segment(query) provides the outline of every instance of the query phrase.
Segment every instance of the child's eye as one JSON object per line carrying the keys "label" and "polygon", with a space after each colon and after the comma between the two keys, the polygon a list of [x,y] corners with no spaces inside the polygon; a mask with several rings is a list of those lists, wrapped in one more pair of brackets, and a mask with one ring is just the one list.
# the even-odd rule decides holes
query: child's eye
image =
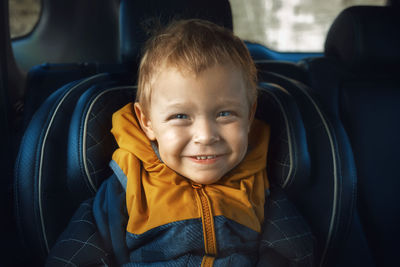
{"label": "child's eye", "polygon": [[232,115],[233,114],[229,111],[223,111],[218,113],[218,117],[224,117]]}
{"label": "child's eye", "polygon": [[171,115],[171,119],[188,119],[188,115],[184,114],[176,114],[172,116]]}

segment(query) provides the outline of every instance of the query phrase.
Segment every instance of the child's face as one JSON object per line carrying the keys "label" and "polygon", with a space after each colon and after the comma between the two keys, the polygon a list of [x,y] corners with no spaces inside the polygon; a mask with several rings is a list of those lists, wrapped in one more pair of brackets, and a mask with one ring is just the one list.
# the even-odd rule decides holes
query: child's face
{"label": "child's face", "polygon": [[197,75],[189,73],[182,73],[174,68],[169,68],[160,72],[155,81],[151,97],[151,103],[147,117],[145,116],[139,104],[135,104],[135,110],[143,129],[150,140],[157,141],[161,159],[170,168],[187,178],[197,183],[204,184],[210,184],[216,182],[242,161],[247,151],[248,143],[248,133],[256,105],[250,106],[246,92],[245,83],[239,70],[231,65],[218,65],[209,68]]}

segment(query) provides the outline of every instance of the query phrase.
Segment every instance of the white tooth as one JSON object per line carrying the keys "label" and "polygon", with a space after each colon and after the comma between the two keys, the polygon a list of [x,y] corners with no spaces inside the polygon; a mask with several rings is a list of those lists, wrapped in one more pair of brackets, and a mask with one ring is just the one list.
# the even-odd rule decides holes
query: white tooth
{"label": "white tooth", "polygon": [[196,156],[196,159],[199,160],[213,159],[217,157],[214,155],[210,155],[212,156]]}

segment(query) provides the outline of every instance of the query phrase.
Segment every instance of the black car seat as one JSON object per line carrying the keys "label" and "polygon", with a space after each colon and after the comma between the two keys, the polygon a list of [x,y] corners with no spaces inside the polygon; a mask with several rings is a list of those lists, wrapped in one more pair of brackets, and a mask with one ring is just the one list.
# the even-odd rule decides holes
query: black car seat
{"label": "black car seat", "polygon": [[310,158],[310,176],[305,184],[289,183],[282,185],[289,198],[296,206],[310,225],[317,242],[317,247],[315,252],[316,266],[338,266],[340,257],[346,252],[344,246],[350,238],[348,234],[354,215],[356,183],[356,177],[354,160],[348,138],[340,121],[329,116],[323,109],[317,96],[310,87],[296,80],[284,76],[275,72],[261,71],[258,79],[280,85],[291,94],[297,105],[306,130],[306,137]]}
{"label": "black car seat", "polygon": [[[20,149],[19,159],[17,163],[15,188],[16,194],[16,213],[23,240],[32,257],[26,260],[32,264],[42,265],[50,249],[66,226],[74,211],[82,201],[93,196],[103,180],[112,174],[107,165],[116,146],[110,132],[112,113],[133,99],[135,88],[120,77],[113,77],[108,74],[100,74],[89,78],[74,82],[59,89],[42,105],[33,118],[26,131]],[[288,183],[292,184],[307,183],[309,168],[309,159],[304,127],[296,105],[290,95],[278,87],[265,85],[260,95],[257,116],[271,124],[274,130],[271,136],[270,158],[272,159],[268,164],[271,179],[276,186]],[[298,213],[293,213],[291,217],[285,219],[287,223],[295,223],[297,227],[289,227],[274,239],[288,238],[294,244],[300,242],[303,246],[288,250],[288,245],[271,242],[275,251],[274,258],[279,262],[288,255],[290,260],[301,266],[307,266],[313,257],[313,244],[311,232]],[[275,219],[280,220],[284,214],[274,213]],[[278,190],[273,190],[273,194],[280,196]]]}
{"label": "black car seat", "polygon": [[400,14],[399,9],[388,7],[356,6],[344,10],[336,19],[330,29],[326,39],[324,57],[305,60],[302,64],[308,73],[310,86],[321,102],[325,112],[332,119],[343,125],[349,138],[354,155],[357,171],[358,183],[356,195],[357,199],[355,218],[361,220],[353,222],[351,236],[356,232],[363,234],[368,243],[362,242],[362,238],[352,239],[347,243],[348,253],[343,260],[348,266],[373,264],[377,266],[395,266],[397,261],[400,233],[400,210],[398,189],[400,185],[400,179],[397,168],[399,162],[400,134],[400,93],[399,89],[400,79]]}
{"label": "black car seat", "polygon": [[[37,264],[42,264],[48,253],[80,202],[94,195],[99,185],[111,172],[106,166],[115,145],[109,135],[111,113],[119,108],[122,102],[133,101],[132,96],[127,93],[120,93],[120,97],[110,97],[111,93],[120,92],[120,85],[129,86],[133,84],[134,74],[127,78],[124,74],[116,73],[112,74],[100,74],[72,82],[60,88],[43,103],[29,122],[22,141],[16,166],[15,188],[16,210],[17,221],[26,250],[32,256],[27,260]],[[282,155],[285,164],[279,167],[285,169],[294,164],[306,169],[308,165],[300,163],[303,159],[307,162],[303,152],[297,157],[296,150],[291,147],[282,150]],[[129,63],[137,58],[138,47],[131,52],[127,47],[127,54],[121,49],[122,57],[127,59],[123,63]],[[282,170],[286,177],[291,177],[296,174]],[[301,141],[293,145],[306,147],[305,143]],[[45,70],[41,74],[45,80],[49,72]],[[302,260],[309,260],[312,255],[312,251]],[[290,150],[290,161],[285,157]],[[121,2],[121,11],[125,5]],[[82,73],[73,71],[73,75]],[[123,21],[122,25],[130,25]],[[304,237],[312,237],[310,233]],[[82,66],[85,71],[88,66]],[[121,46],[128,44],[124,41]],[[297,259],[295,254],[292,259]],[[41,68],[47,68],[46,64]],[[133,88],[129,88],[130,94]],[[292,137],[292,141],[298,138]],[[85,117],[85,121],[80,120]]]}
{"label": "black car seat", "polygon": [[[16,173],[17,216],[25,242],[35,257],[36,262],[42,262],[57,238],[66,225],[73,211],[81,201],[92,196],[100,184],[112,172],[106,167],[115,146],[109,133],[111,113],[125,103],[132,100],[133,90],[131,86],[121,88],[121,77],[111,77],[107,74],[102,74],[70,84],[60,89],[45,102],[31,121],[22,143]],[[258,117],[264,119],[272,125],[272,132],[268,166],[271,182],[278,188],[282,188],[291,198],[304,215],[313,228],[312,232],[317,237],[318,253],[317,263],[326,261],[328,255],[334,254],[332,248],[341,234],[338,230],[344,230],[342,224],[346,222],[347,206],[347,190],[342,186],[343,170],[337,166],[344,160],[340,147],[328,137],[334,138],[335,134],[319,114],[318,107],[313,104],[309,114],[300,113],[292,95],[280,87],[264,85],[265,89],[260,94]],[[290,80],[280,77],[276,81],[295,91],[296,84],[290,85]],[[310,238],[311,232],[303,232],[299,237]],[[307,248],[310,253],[302,260],[309,260],[314,250]],[[25,224],[26,218],[36,218],[29,224]],[[313,129],[305,131],[303,121],[307,123],[306,127]],[[295,253],[291,259],[299,261]],[[278,250],[286,248],[276,245]],[[277,252],[278,262],[282,260]],[[311,161],[308,152],[312,152]],[[273,194],[278,190],[271,190]]]}
{"label": "black car seat", "polygon": [[[27,261],[37,264],[47,256],[49,249],[65,226],[79,202],[79,198],[75,198],[75,193],[71,194],[68,188],[67,158],[68,138],[71,118],[75,105],[82,93],[89,89],[96,90],[118,86],[120,84],[129,84],[125,78],[104,73],[69,83],[56,91],[44,102],[34,115],[27,128],[22,139],[15,167],[15,177],[14,186],[16,219],[25,252],[32,257]],[[117,97],[116,102],[121,101]]]}
{"label": "black car seat", "polygon": [[[269,197],[270,201],[267,210],[270,223],[266,229],[266,235],[269,242],[264,242],[271,249],[271,253],[262,255],[272,261],[272,266],[280,266],[279,264],[293,264],[293,266],[311,266],[314,254],[314,243],[311,231],[294,206],[287,199],[280,185],[286,183],[305,183],[297,180],[307,180],[309,168],[309,159],[304,129],[295,104],[289,94],[280,88],[263,83],[259,98],[259,107],[256,116],[273,125],[274,130],[272,134],[269,152],[273,160],[268,162],[269,176],[274,186]],[[94,142],[96,149],[108,153],[94,153],[93,148],[82,145],[93,139],[94,130],[99,121],[110,121],[111,115],[110,109],[99,116],[95,106],[111,106],[104,103],[109,102],[111,92],[114,95],[134,92],[131,88],[121,88],[119,89],[106,89],[102,91],[96,91],[90,90],[83,95],[76,105],[70,128],[68,155],[68,180],[69,188],[75,192],[74,197],[81,196],[83,200],[93,194],[110,169],[104,170],[114,148],[105,144],[114,142],[109,133],[102,135],[102,143]],[[49,261],[53,264],[63,264],[68,261],[78,264],[86,252],[82,245],[90,241],[86,232],[80,237],[76,229],[89,226],[84,222],[82,227],[76,227],[74,221],[63,234],[50,254]],[[82,238],[80,245],[73,242],[68,238],[72,233],[75,238]],[[90,129],[88,122],[90,117],[95,117],[95,128]],[[82,216],[86,216],[85,208],[81,207]],[[127,103],[133,99],[125,97]],[[297,168],[298,172],[290,171]],[[278,232],[276,226],[281,227]]]}

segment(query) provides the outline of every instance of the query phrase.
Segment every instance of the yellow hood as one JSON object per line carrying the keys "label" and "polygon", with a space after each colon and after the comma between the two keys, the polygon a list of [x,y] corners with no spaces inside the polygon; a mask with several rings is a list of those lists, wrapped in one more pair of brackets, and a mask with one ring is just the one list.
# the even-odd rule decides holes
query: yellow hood
{"label": "yellow hood", "polygon": [[[150,141],[140,127],[133,110],[133,102],[114,113],[112,121],[113,125],[112,132],[119,146],[112,158],[119,166],[127,178],[126,201],[129,217],[127,231],[134,234],[141,234],[153,228],[172,222],[190,219],[199,218],[201,213],[198,208],[194,191],[192,187],[191,181],[175,172],[159,160],[151,145]],[[214,216],[222,215],[254,230],[260,232],[264,216],[265,191],[269,186],[265,168],[270,132],[269,126],[255,119],[249,136],[250,150],[241,163],[216,183],[204,186],[206,192],[210,199]]]}

